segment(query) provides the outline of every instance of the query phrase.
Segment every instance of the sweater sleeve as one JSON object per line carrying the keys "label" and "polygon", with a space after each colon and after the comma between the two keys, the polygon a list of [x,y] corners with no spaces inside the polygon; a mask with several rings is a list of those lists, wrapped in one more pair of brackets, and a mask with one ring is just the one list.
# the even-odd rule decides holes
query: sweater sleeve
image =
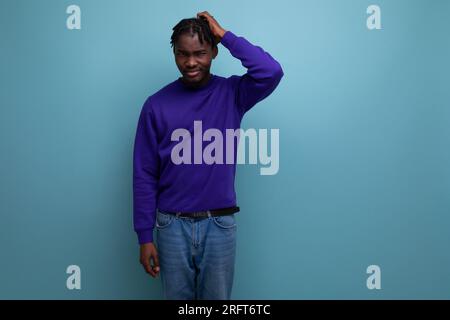
{"label": "sweater sleeve", "polygon": [[272,93],[279,83],[284,74],[281,65],[268,53],[264,51],[261,47],[253,45],[243,37],[239,37],[230,31],[226,31],[220,42],[230,51],[235,58],[239,59],[244,67],[247,68],[247,73],[242,76],[231,76],[236,82],[236,103],[242,114],[246,112],[257,103],[265,98]]}
{"label": "sweater sleeve", "polygon": [[139,244],[153,242],[153,230],[155,222],[157,203],[157,188],[159,177],[159,167],[158,148],[156,128],[149,99],[148,98],[141,111],[138,122],[134,145],[133,160],[133,219],[134,229],[137,234]]}

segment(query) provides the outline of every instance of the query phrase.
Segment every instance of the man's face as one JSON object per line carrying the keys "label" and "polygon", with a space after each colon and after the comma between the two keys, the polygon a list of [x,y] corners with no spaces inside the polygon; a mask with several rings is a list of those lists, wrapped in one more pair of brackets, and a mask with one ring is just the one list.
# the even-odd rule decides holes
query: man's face
{"label": "man's face", "polygon": [[178,41],[174,46],[175,61],[179,70],[183,76],[182,78],[183,82],[190,86],[195,87],[203,85],[209,80],[211,63],[213,59],[217,56],[218,50],[216,46],[213,50],[210,43],[204,41],[201,45],[197,32],[193,36],[190,34],[181,34]]}

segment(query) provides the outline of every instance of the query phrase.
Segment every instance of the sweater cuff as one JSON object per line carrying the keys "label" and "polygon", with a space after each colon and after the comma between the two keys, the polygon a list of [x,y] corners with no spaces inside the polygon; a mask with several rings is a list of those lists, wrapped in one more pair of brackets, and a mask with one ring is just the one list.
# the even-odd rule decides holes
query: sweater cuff
{"label": "sweater cuff", "polygon": [[143,230],[137,231],[138,239],[139,244],[150,243],[148,242],[153,242],[153,230],[151,229],[146,229],[148,230]]}
{"label": "sweater cuff", "polygon": [[234,42],[238,37],[232,32],[228,30],[227,30],[223,36],[221,40],[221,42],[224,46],[228,48],[231,47]]}

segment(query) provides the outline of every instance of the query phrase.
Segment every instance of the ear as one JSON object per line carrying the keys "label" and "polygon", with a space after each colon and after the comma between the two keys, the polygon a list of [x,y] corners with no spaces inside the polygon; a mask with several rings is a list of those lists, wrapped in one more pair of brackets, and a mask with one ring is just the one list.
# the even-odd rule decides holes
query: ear
{"label": "ear", "polygon": [[215,58],[218,54],[218,48],[216,45],[212,50],[212,58],[215,59]]}

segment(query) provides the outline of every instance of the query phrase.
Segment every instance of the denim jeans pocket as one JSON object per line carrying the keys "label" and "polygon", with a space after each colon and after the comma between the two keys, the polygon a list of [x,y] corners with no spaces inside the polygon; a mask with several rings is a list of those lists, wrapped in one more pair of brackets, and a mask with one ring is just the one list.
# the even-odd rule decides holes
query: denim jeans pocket
{"label": "denim jeans pocket", "polygon": [[172,222],[174,218],[174,216],[170,214],[164,213],[158,210],[157,212],[156,219],[156,227],[160,229],[162,229],[168,227]]}
{"label": "denim jeans pocket", "polygon": [[228,215],[213,217],[213,222],[214,220],[215,224],[221,228],[225,228],[226,229],[236,227],[236,222],[234,213],[230,215]]}

